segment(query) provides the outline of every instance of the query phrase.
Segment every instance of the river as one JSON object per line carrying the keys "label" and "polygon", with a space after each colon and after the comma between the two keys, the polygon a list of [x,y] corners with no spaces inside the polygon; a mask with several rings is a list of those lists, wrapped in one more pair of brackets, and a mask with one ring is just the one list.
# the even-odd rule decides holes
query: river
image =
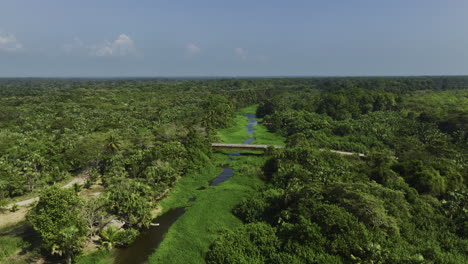
{"label": "river", "polygon": [[[160,224],[157,226],[152,226],[147,229],[142,230],[140,234],[134,242],[125,248],[119,248],[114,251],[114,264],[136,264],[145,263],[149,257],[157,248],[164,238],[164,236],[168,231],[171,225],[180,217],[185,213],[185,207],[179,207],[168,211],[160,216],[154,219],[153,223]],[[229,165],[222,167],[223,171],[219,175],[209,182],[209,186],[216,186],[228,180],[234,176],[234,170]],[[254,127],[258,124],[255,118],[255,114],[249,113],[244,115],[249,119],[246,128],[249,135],[253,136],[255,130]],[[228,154],[228,161],[232,161],[232,157],[238,156],[242,153],[239,151]],[[253,137],[248,137],[242,144],[249,144],[256,139]],[[189,202],[196,202],[196,198],[191,198]]]}

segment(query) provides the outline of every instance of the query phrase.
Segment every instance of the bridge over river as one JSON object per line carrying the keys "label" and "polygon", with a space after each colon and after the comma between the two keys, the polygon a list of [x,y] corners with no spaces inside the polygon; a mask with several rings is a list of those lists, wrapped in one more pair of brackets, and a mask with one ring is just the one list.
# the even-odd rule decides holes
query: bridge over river
{"label": "bridge over river", "polygon": [[[241,150],[254,151],[265,151],[269,148],[284,148],[284,146],[278,145],[270,145],[248,144],[239,144],[217,143],[212,143],[212,148],[215,149]],[[365,154],[361,153],[350,152],[335,150],[329,150],[329,151],[343,155],[347,155],[348,156],[352,155],[356,155],[360,157],[365,157]],[[327,149],[322,149],[320,150],[324,151]]]}

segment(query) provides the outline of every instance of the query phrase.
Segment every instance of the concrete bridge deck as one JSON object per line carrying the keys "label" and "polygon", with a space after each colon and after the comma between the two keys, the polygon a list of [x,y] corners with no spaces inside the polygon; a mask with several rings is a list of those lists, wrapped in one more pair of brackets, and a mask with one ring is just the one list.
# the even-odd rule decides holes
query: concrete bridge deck
{"label": "concrete bridge deck", "polygon": [[[262,151],[266,151],[269,147],[278,148],[284,148],[284,146],[278,145],[269,145],[247,144],[238,144],[218,143],[212,143],[212,148],[215,149],[222,149],[241,150],[245,150],[256,151],[254,150]],[[344,151],[334,150],[329,150],[332,152],[337,153],[343,155],[357,155],[360,157],[365,157],[365,154],[361,153],[348,152]],[[319,149],[323,151],[326,149]]]}
{"label": "concrete bridge deck", "polygon": [[215,149],[223,149],[242,150],[256,150],[265,151],[270,147],[278,148],[282,148],[285,146],[273,145],[267,145],[247,144],[238,144],[218,143],[212,143],[212,148]]}

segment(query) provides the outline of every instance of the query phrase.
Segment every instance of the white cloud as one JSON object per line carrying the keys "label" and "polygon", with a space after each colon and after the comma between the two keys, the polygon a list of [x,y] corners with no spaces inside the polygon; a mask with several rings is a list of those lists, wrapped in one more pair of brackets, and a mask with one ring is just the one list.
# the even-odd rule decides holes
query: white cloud
{"label": "white cloud", "polygon": [[117,39],[111,42],[107,41],[100,45],[90,46],[91,54],[97,56],[101,57],[108,56],[124,56],[133,54],[137,51],[134,46],[134,42],[129,36],[125,34],[121,34]]}
{"label": "white cloud", "polygon": [[63,45],[63,50],[69,53],[75,50],[79,50],[85,48],[84,43],[77,37],[75,37],[73,43],[70,43]]}
{"label": "white cloud", "polygon": [[133,41],[128,35],[124,34],[120,34],[113,42],[105,41],[99,44],[94,44],[90,45],[86,44],[79,38],[75,37],[72,43],[68,43],[62,46],[63,51],[67,53],[74,53],[81,54],[86,53],[93,56],[104,57],[116,56],[137,55],[136,49]]}
{"label": "white cloud", "polygon": [[190,43],[186,45],[186,50],[189,55],[193,55],[198,54],[201,52],[201,48],[197,45],[192,43]]}
{"label": "white cloud", "polygon": [[15,36],[11,34],[7,33],[0,32],[0,51],[13,52],[19,50],[23,48],[23,45],[19,42],[17,40]]}
{"label": "white cloud", "polygon": [[235,48],[234,50],[235,54],[243,60],[246,60],[248,56],[247,57],[248,53],[247,50],[243,48]]}

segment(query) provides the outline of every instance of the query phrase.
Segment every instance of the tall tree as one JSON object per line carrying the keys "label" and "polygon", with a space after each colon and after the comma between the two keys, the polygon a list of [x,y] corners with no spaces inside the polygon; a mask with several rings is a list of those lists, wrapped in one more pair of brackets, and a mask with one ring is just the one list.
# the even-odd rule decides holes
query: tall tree
{"label": "tall tree", "polygon": [[51,187],[43,192],[37,205],[32,209],[28,215],[28,220],[36,231],[40,234],[42,241],[42,247],[52,254],[57,254],[65,257],[70,264],[74,256],[81,251],[88,231],[85,220],[81,213],[82,212],[83,202],[73,190],[61,189],[57,187]]}

